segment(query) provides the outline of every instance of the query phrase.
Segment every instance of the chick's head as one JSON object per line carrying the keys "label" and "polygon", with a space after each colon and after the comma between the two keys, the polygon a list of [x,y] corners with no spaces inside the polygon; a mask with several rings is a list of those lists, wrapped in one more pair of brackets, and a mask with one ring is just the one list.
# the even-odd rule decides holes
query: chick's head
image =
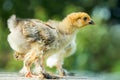
{"label": "chick's head", "polygon": [[72,26],[79,28],[83,27],[90,24],[94,24],[94,22],[88,14],[84,12],[75,12],[77,13],[72,13],[67,16],[68,17],[70,21]]}

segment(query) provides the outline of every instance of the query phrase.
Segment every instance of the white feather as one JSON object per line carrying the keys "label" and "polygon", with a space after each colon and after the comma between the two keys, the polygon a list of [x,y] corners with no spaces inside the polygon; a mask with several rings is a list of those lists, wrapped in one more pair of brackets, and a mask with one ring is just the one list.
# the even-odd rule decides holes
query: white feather
{"label": "white feather", "polygon": [[13,15],[8,19],[7,24],[8,22],[8,27],[11,33],[12,32],[15,30],[16,24],[16,17],[17,16]]}

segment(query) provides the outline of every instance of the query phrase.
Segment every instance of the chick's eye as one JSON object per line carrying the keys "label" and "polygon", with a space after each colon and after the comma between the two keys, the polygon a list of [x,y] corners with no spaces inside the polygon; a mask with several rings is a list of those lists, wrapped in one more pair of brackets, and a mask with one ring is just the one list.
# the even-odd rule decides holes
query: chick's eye
{"label": "chick's eye", "polygon": [[84,17],[83,20],[86,21],[87,19],[87,17]]}

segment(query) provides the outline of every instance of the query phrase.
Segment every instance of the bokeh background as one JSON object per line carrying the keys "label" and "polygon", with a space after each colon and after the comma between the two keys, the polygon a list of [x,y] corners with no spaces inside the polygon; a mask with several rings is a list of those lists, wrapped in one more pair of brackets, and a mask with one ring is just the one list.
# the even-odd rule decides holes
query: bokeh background
{"label": "bokeh background", "polygon": [[88,26],[84,28],[80,29],[79,34],[78,32],[76,43],[77,41],[77,49],[74,55],[71,56],[65,59],[65,61],[64,68],[65,68],[70,71],[78,71],[76,72],[86,71],[96,73],[113,73],[120,72],[120,0],[0,0],[0,71],[12,71],[10,72],[18,71],[20,70],[22,66],[22,62],[20,61],[16,61],[13,57],[13,52],[9,45],[7,40],[7,36],[9,32],[7,25],[7,19],[13,14],[14,14],[18,17],[23,18],[34,18],[44,20],[42,21],[47,21],[48,19],[61,20],[68,14],[74,12],[82,11],[86,12],[91,15],[96,25],[92,26]]}

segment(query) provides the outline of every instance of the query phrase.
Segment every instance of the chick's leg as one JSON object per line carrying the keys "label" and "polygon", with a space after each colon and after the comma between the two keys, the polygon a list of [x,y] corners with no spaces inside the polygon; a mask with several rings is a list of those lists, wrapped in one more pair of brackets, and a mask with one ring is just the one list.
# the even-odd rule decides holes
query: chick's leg
{"label": "chick's leg", "polygon": [[61,63],[59,61],[56,66],[57,69],[60,76],[65,76],[66,75]]}
{"label": "chick's leg", "polygon": [[[28,77],[36,77],[43,78],[44,77],[43,73],[45,70],[43,67],[43,56],[44,46],[37,43],[33,43],[35,44],[32,44],[32,47],[30,51],[28,51],[30,52],[25,55],[24,64],[24,65],[27,70],[27,72],[25,76]],[[33,75],[31,72],[30,67],[32,64],[33,63],[35,63],[35,65],[38,69],[38,74],[37,75]]]}
{"label": "chick's leg", "polygon": [[[35,71],[38,75],[40,78],[53,79],[59,79],[59,77],[46,71],[44,68],[44,56],[42,54],[40,57],[40,60],[37,61],[35,67],[36,65],[36,69],[38,70]],[[39,63],[39,61],[40,61],[40,62]]]}
{"label": "chick's leg", "polygon": [[64,51],[63,49],[59,54],[61,55],[57,55],[60,57],[58,57],[58,61],[56,65],[56,67],[59,73],[59,75],[64,76],[68,75],[68,73],[64,68],[63,70],[62,64],[63,66],[64,59],[65,57],[69,57],[71,55],[75,52],[76,46],[75,42],[74,41],[70,44],[65,48],[64,47]]}
{"label": "chick's leg", "polygon": [[30,69],[32,64],[35,60],[37,58],[35,53],[34,52],[30,52],[25,56],[24,63],[24,67],[27,71],[25,75],[25,77],[33,77],[33,76]]}
{"label": "chick's leg", "polygon": [[64,75],[63,68],[62,66],[63,64],[64,59],[63,61],[64,58],[62,54],[64,51],[65,50],[63,50],[59,52],[54,54],[55,55],[53,55],[49,57],[48,58],[46,62],[47,66],[51,68],[55,66],[59,75],[62,76]]}
{"label": "chick's leg", "polygon": [[40,55],[40,57],[36,59],[35,64],[34,62],[35,67],[33,71],[35,75],[36,74],[38,75],[45,72],[44,65],[44,59],[43,55]]}

